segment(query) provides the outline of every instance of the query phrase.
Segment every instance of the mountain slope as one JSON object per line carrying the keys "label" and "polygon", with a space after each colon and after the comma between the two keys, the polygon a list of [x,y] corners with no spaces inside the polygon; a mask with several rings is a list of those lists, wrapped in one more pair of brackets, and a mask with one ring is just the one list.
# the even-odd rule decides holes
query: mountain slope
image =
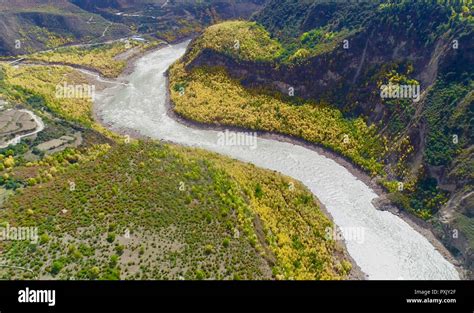
{"label": "mountain slope", "polygon": [[130,35],[130,30],[126,26],[111,22],[98,15],[85,11],[65,0],[57,1],[22,1],[12,4],[5,1],[0,4],[0,55],[16,55],[29,53],[40,50],[44,50],[72,43],[87,43],[105,41]]}
{"label": "mountain slope", "polygon": [[248,18],[262,7],[264,0],[239,0],[229,1],[225,0],[201,1],[196,2],[182,0],[174,1],[156,0],[114,1],[62,0],[58,1],[42,0],[35,0],[31,1],[23,0],[12,2],[1,0],[0,5],[0,56],[19,55],[52,48],[73,43],[93,43],[111,40],[139,34],[161,39],[172,41],[196,34],[207,26],[222,20],[238,18]]}
{"label": "mountain slope", "polygon": [[[304,279],[342,279],[351,271],[351,264],[345,259],[343,250],[326,233],[333,225],[320,211],[310,192],[298,183],[293,183],[294,188],[288,187],[291,180],[273,172],[263,170],[206,152],[140,141],[126,144],[94,146],[85,151],[67,150],[25,167],[19,164],[8,173],[11,179],[30,181],[29,186],[22,188],[8,199],[0,215],[0,222],[9,226],[38,226],[38,242],[20,241],[6,241],[1,243],[3,264],[13,266],[0,268],[0,276],[4,279],[38,277],[44,279]],[[17,267],[30,269],[20,272]],[[26,178],[36,173],[37,178]]]}
{"label": "mountain slope", "polygon": [[73,3],[84,9],[101,15],[110,20],[127,25],[141,33],[145,33],[165,40],[172,41],[188,36],[196,34],[201,31],[204,27],[223,20],[241,18],[248,18],[262,7],[264,0],[215,0],[195,1],[177,0],[173,1],[159,0],[110,1],[72,0]]}
{"label": "mountain slope", "polygon": [[[266,7],[255,17],[256,21],[270,30],[271,46],[282,46],[262,59],[257,52],[268,47],[255,45],[268,43],[234,44],[246,41],[235,36],[244,32],[229,29],[229,23],[215,26],[193,42],[189,52],[181,64],[182,69],[172,85],[176,92],[183,88],[184,97],[175,96],[176,108],[188,118],[213,123],[238,125],[296,135],[327,147],[350,158],[354,163],[368,170],[359,157],[349,153],[355,146],[367,146],[358,153],[364,159],[374,155],[373,160],[383,168],[379,171],[370,171],[374,178],[387,189],[392,203],[430,222],[433,229],[448,247],[468,268],[472,266],[473,232],[472,199],[474,163],[472,154],[474,118],[473,97],[474,59],[473,53],[473,6],[404,1],[360,4],[282,1],[269,1]],[[375,134],[364,139],[341,128],[332,129],[338,124],[326,124],[330,119],[326,117],[311,125],[312,111],[307,109],[307,115],[290,113],[302,110],[301,106],[321,110],[324,105],[339,110],[347,120],[360,119],[375,130]],[[246,87],[250,94],[265,94],[273,109],[259,103],[228,101],[242,96],[241,87]],[[221,90],[223,82],[241,85],[236,88],[230,88],[227,96],[219,95],[217,103],[211,100],[200,102],[201,96],[212,96],[214,90]],[[414,99],[397,96],[384,97],[394,86],[421,91]],[[207,81],[205,77],[214,75],[217,70],[224,78]],[[227,110],[209,109],[211,105],[220,105]],[[391,208],[387,201],[382,207]],[[283,98],[285,105],[277,104]],[[278,121],[269,126],[271,119]],[[245,119],[247,113],[254,117]]]}

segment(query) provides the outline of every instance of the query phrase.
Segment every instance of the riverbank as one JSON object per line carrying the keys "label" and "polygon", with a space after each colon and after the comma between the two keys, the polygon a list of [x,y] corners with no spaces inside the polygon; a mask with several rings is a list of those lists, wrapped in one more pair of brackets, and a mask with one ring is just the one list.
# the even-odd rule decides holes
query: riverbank
{"label": "riverbank", "polygon": [[[144,135],[138,131],[130,128],[117,127],[111,123],[105,121],[97,107],[97,105],[93,105],[93,119],[110,130],[124,136],[127,136],[134,139],[149,140],[154,140],[153,138]],[[361,269],[349,253],[344,241],[338,241],[338,245],[342,248],[342,253],[338,251],[338,254],[343,254],[344,258],[348,259],[352,266],[351,272],[347,278],[349,280],[366,280],[366,274]],[[137,58],[130,64],[126,67],[130,70],[121,74],[117,79],[120,84],[126,84],[127,78],[135,68]],[[337,228],[332,216],[323,203],[314,195],[315,200],[323,214],[329,218]],[[168,114],[173,118],[171,109]],[[177,144],[170,141],[164,141],[171,144]],[[168,89],[166,98],[169,99]],[[167,102],[167,107],[170,107],[168,100]],[[95,72],[96,75],[100,77],[99,73]],[[176,116],[176,121],[180,122]],[[182,124],[185,124],[184,119]]]}
{"label": "riverbank", "polygon": [[[378,213],[369,202],[376,195],[380,197],[380,190],[368,176],[359,171],[345,160],[318,147],[298,139],[280,135],[260,132],[260,138],[267,138],[264,150],[258,149],[258,156],[243,154],[240,150],[221,152],[222,148],[209,150],[280,172],[304,182],[320,200],[330,207],[329,211],[337,215],[333,220],[344,227],[359,225],[367,229],[372,237],[362,246],[350,242],[351,251],[356,253],[357,259],[363,261],[365,269],[372,273],[370,278],[389,279],[423,279],[447,277],[455,279],[451,274],[441,274],[445,271],[451,271],[448,267],[440,272],[448,264],[449,254],[443,255],[439,241],[433,240],[416,225],[411,227],[407,220],[403,225],[401,216],[397,221],[396,215]],[[171,59],[176,60],[176,47],[170,47],[146,57],[137,69],[143,75],[129,77],[135,87],[112,89],[104,95],[108,100],[102,104],[108,117],[104,119],[96,104],[94,107],[96,119],[105,126],[123,134],[127,134],[131,137],[154,138],[186,145],[200,147],[208,150],[209,144],[215,145],[215,133],[207,131],[229,129],[228,127],[204,125],[183,119],[176,115],[166,97],[168,81],[161,74],[150,78],[153,73],[164,73],[169,65]],[[273,158],[274,153],[287,155],[288,151],[300,151],[302,159],[288,168],[288,159]],[[123,105],[132,99],[123,97],[131,92],[134,94],[139,93],[140,97],[136,106]],[[314,178],[327,180],[324,186],[321,181],[315,185]],[[373,186],[377,193],[369,190],[367,186]],[[459,272],[459,267],[455,269],[451,262],[452,271]],[[178,53],[182,53],[185,46],[181,45]],[[114,96],[119,92],[120,96],[116,100]],[[272,162],[267,164],[262,158]],[[330,168],[320,168],[324,164]],[[333,192],[337,198],[332,199]],[[292,149],[291,145],[299,146]]]}
{"label": "riverbank", "polygon": [[[142,134],[138,131],[130,128],[117,127],[112,124],[105,121],[98,110],[94,110],[94,119],[103,126],[114,132],[124,136],[128,136],[132,139],[141,140],[157,140],[153,138]],[[347,278],[349,280],[366,280],[366,275],[359,266],[349,253],[347,249],[346,245],[344,241],[338,241],[338,243],[342,249],[344,257],[349,260],[352,266],[352,270]],[[323,203],[314,195],[314,199],[325,216],[329,218],[334,224],[336,228],[337,227],[332,216]],[[177,145],[177,144],[171,141],[161,140],[160,141],[170,144]],[[236,160],[236,162],[242,162],[237,160]],[[201,147],[196,149],[202,149]]]}
{"label": "riverbank", "polygon": [[[421,219],[392,205],[387,198],[388,194],[374,179],[364,172],[356,165],[343,156],[337,154],[324,148],[317,144],[297,137],[270,132],[265,131],[253,130],[235,126],[213,125],[190,120],[182,116],[174,110],[174,106],[169,97],[169,90],[170,86],[168,84],[166,105],[168,116],[181,124],[194,129],[201,129],[219,131],[249,132],[256,133],[259,138],[279,141],[301,146],[317,153],[334,161],[348,170],[353,175],[372,189],[379,196],[372,203],[377,210],[387,211],[399,217],[427,239],[444,258],[454,265],[462,280],[466,278],[466,271],[462,265],[440,241],[434,234],[432,229],[432,225]],[[325,212],[329,214],[325,207]]]}

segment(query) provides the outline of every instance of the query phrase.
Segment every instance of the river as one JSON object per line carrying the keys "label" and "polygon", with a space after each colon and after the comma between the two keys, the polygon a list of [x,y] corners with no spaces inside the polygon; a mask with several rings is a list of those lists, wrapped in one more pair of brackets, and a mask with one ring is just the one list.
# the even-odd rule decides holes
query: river
{"label": "river", "polygon": [[254,164],[259,167],[275,170],[303,182],[326,207],[336,224],[343,230],[355,229],[359,231],[357,237],[346,238],[345,242],[349,253],[369,279],[412,279],[416,280],[431,279],[459,279],[459,275],[454,266],[443,257],[428,240],[399,217],[389,212],[377,210],[371,203],[377,196],[373,190],[337,162],[299,145],[262,138],[257,138],[257,147],[220,145],[217,131],[191,128],[181,124],[167,115],[166,96],[167,81],[164,74],[170,65],[183,55],[189,42],[185,42],[180,44],[169,46],[145,55],[139,59],[133,72],[125,78],[130,84],[113,86],[97,94],[95,102],[95,110],[104,122],[111,125],[112,130],[127,129],[136,131],[143,135],[184,145],[202,148],[232,157],[236,159]]}

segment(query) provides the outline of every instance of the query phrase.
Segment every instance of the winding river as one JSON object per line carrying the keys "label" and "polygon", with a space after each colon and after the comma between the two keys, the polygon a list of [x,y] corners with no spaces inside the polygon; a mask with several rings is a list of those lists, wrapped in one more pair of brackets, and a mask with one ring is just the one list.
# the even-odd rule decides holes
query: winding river
{"label": "winding river", "polygon": [[203,148],[269,169],[278,171],[302,182],[317,196],[331,214],[336,225],[343,229],[354,229],[363,230],[363,236],[344,238],[349,253],[369,279],[459,279],[459,275],[454,266],[441,255],[428,240],[403,220],[390,212],[377,210],[371,203],[377,196],[373,190],[336,162],[311,150],[298,145],[258,137],[256,150],[246,146],[218,145],[218,131],[190,128],[176,121],[167,115],[166,96],[167,81],[164,75],[168,67],[183,55],[189,42],[184,42],[149,53],[138,60],[135,69],[126,79],[130,83],[126,85],[115,85],[101,92],[96,96],[95,107],[97,114],[113,129],[130,129],[152,138],[174,142],[178,144]]}

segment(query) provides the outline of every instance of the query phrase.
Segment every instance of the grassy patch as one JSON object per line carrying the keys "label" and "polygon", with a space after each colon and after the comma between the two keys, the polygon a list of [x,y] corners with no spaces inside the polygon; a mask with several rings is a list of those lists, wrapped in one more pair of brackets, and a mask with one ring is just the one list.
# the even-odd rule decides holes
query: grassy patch
{"label": "grassy patch", "polygon": [[11,67],[7,67],[8,84],[31,91],[44,97],[45,103],[51,110],[59,113],[68,119],[77,120],[89,126],[92,122],[92,118],[91,114],[92,108],[92,99],[87,97],[81,98],[60,98],[56,97],[56,86],[60,86],[64,83],[71,84],[89,84],[84,76],[71,68],[63,66],[23,66],[18,68]]}
{"label": "grassy patch", "polygon": [[154,42],[145,44],[131,40],[126,42],[117,42],[112,44],[93,47],[67,47],[48,52],[35,53],[27,56],[27,59],[34,61],[40,61],[56,63],[61,63],[69,65],[78,65],[92,68],[98,71],[105,77],[117,77],[124,69],[126,65],[126,60],[119,59],[115,58],[122,53],[132,49],[137,53],[156,46],[160,42]]}
{"label": "grassy patch", "polygon": [[466,216],[466,215],[460,213],[456,215],[455,222],[455,226],[459,228],[463,234],[467,237],[469,244],[470,247],[474,247],[474,218]]}
{"label": "grassy patch", "polygon": [[35,109],[40,110],[46,109],[59,115],[67,120],[77,122],[100,132],[112,138],[117,138],[112,133],[94,121],[92,114],[92,98],[88,96],[78,97],[64,97],[64,95],[57,96],[58,86],[64,86],[64,84],[75,86],[80,85],[91,86],[85,75],[67,66],[42,66],[36,65],[18,67],[4,66],[5,76],[3,84],[5,94],[16,102],[20,102],[27,103]]}
{"label": "grassy patch", "polygon": [[202,36],[198,37],[192,46],[188,55],[188,60],[192,60],[204,49],[211,49],[231,56],[237,59],[249,61],[270,61],[276,59],[282,51],[282,48],[278,41],[271,39],[267,31],[261,26],[254,22],[240,21],[229,21],[211,26],[205,30]]}

